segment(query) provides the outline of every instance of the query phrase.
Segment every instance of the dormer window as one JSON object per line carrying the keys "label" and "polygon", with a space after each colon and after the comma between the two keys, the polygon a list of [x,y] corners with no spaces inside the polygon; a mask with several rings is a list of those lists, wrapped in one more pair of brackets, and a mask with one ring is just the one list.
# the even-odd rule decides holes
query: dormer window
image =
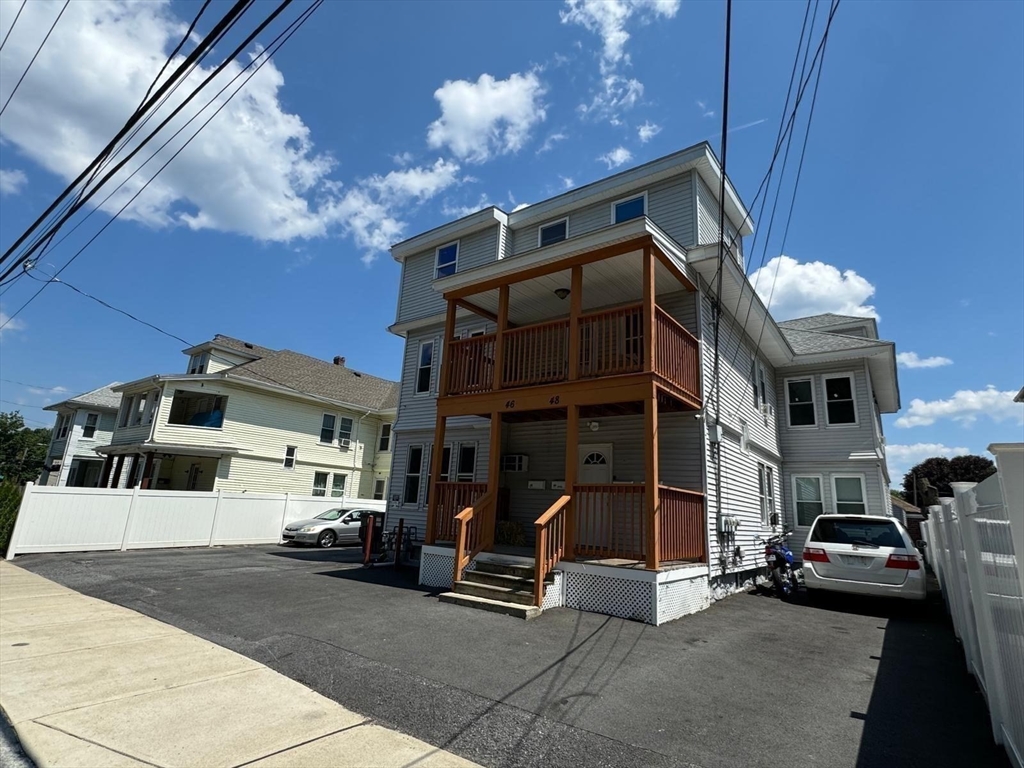
{"label": "dormer window", "polygon": [[459,242],[457,241],[437,248],[436,253],[435,279],[437,279],[455,274],[457,270],[457,262],[458,258]]}
{"label": "dormer window", "polygon": [[646,193],[612,203],[612,224],[617,224],[646,215]]}
{"label": "dormer window", "polygon": [[209,357],[208,352],[201,352],[191,356],[187,372],[189,375],[198,374],[205,374],[207,368]]}
{"label": "dormer window", "polygon": [[538,247],[542,247],[556,243],[567,239],[568,219],[566,218],[540,227],[538,231]]}

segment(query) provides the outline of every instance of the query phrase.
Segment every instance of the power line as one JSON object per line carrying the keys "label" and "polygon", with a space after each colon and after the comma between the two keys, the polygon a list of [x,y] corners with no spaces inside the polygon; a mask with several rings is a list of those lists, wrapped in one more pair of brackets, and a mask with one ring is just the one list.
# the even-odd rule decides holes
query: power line
{"label": "power line", "polygon": [[[59,21],[71,0],[66,0],[53,23],[51,25],[45,36],[32,57],[8,98],[0,109],[0,116],[1,116],[24,80],[39,54],[45,45],[55,27]],[[8,39],[5,37],[4,42]],[[21,9],[19,9],[19,16]]]}
{"label": "power line", "polygon": [[64,387],[47,387],[39,385],[28,384],[23,382],[8,379],[4,378],[0,378],[0,381],[25,387],[36,389],[51,391],[64,390]]}
{"label": "power line", "polygon": [[11,405],[15,405],[20,407],[33,408],[43,410],[45,409],[44,406],[40,406],[28,404],[18,403],[17,402],[4,399],[0,399],[0,402],[6,403]]}
{"label": "power line", "polygon": [[28,0],[23,0],[17,12],[10,28],[0,44],[0,50],[1,52],[11,34]]}
{"label": "power line", "polygon": [[36,220],[0,257],[0,263],[6,260],[42,223],[81,182],[89,176],[105,154],[109,153],[142,117],[143,113],[151,107],[182,75],[196,59],[211,47],[222,31],[236,18],[246,11],[253,0],[237,0],[232,7],[182,63],[171,76],[150,98],[143,110],[137,110],[114,137],[110,141],[101,153],[65,189]]}

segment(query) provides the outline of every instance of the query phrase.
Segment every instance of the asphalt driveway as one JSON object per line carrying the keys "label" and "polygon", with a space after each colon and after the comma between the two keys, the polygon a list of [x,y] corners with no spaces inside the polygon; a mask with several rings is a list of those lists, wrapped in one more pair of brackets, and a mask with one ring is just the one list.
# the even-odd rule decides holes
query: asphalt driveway
{"label": "asphalt driveway", "polygon": [[743,593],[661,628],[565,609],[548,611],[533,623],[441,603],[408,576],[386,568],[362,569],[357,549],[312,550],[267,546],[235,548],[22,556],[16,564],[90,595],[126,606],[243,653],[382,723],[489,766],[805,766],[1008,766],[1002,750],[993,743],[983,700],[963,666],[963,657],[936,596],[925,609],[844,599],[818,607]]}

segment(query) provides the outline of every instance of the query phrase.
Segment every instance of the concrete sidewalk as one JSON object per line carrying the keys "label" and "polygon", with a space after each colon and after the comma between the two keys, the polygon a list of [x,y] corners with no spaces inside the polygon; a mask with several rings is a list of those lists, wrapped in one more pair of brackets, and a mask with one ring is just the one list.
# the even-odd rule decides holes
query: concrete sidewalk
{"label": "concrete sidewalk", "polygon": [[474,764],[404,734],[388,730],[252,660],[136,612],[76,592],[0,560],[0,706],[14,726],[24,748],[39,766],[257,766],[264,768],[283,766],[379,766],[460,767]]}

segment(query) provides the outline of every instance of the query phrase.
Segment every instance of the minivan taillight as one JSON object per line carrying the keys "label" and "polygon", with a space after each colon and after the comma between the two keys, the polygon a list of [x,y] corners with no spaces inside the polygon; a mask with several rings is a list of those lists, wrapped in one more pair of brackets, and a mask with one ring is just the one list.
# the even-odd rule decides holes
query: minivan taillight
{"label": "minivan taillight", "polygon": [[806,562],[821,562],[826,563],[830,562],[828,555],[824,549],[807,547],[803,550],[803,560]]}
{"label": "minivan taillight", "polygon": [[884,567],[889,568],[911,570],[919,570],[920,566],[917,557],[913,555],[890,554]]}

